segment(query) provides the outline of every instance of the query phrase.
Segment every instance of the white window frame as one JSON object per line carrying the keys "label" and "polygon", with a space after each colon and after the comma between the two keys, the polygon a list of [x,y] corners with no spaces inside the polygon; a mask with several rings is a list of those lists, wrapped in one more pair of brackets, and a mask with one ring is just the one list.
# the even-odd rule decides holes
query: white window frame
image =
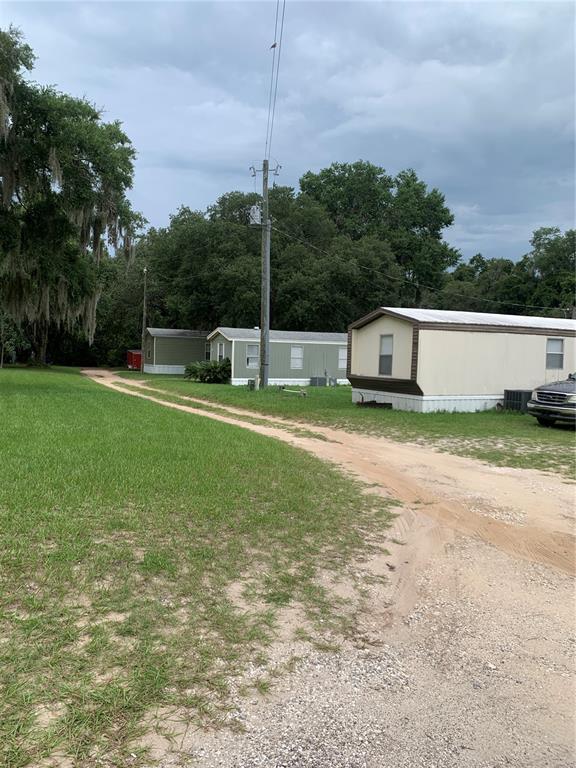
{"label": "white window frame", "polygon": [[338,370],[345,370],[347,367],[347,356],[348,352],[347,347],[338,347]]}
{"label": "white window frame", "polygon": [[[291,370],[303,370],[304,350],[303,345],[291,345],[290,352],[290,366]],[[294,353],[296,349],[299,352],[295,355]]]}
{"label": "white window frame", "polygon": [[211,344],[210,342],[206,342],[205,347],[205,361],[210,361],[211,359]]}
{"label": "white window frame", "polygon": [[[378,372],[380,376],[392,376],[393,368],[394,334],[384,334],[379,336],[379,351]],[[383,339],[391,339],[390,349],[391,347],[391,353],[382,354]],[[389,358],[389,372],[383,372],[382,369],[384,367],[383,362],[383,358]]]}
{"label": "white window frame", "polygon": [[[557,337],[546,338],[546,370],[562,370],[564,367],[564,339]],[[551,347],[556,346],[554,342],[559,343],[560,351],[552,351]]]}
{"label": "white window frame", "polygon": [[222,342],[218,342],[217,345],[217,361],[220,362],[224,360],[225,354],[225,344]]}
{"label": "white window frame", "polygon": [[[260,344],[248,343],[246,345],[246,367],[249,369],[259,369],[260,348]],[[257,352],[252,351],[252,355],[250,352],[250,347]]]}

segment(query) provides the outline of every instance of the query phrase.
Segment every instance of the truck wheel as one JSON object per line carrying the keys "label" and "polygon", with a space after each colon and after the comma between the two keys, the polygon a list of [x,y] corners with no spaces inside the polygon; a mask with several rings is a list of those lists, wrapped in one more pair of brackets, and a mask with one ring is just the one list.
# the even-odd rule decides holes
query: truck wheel
{"label": "truck wheel", "polygon": [[538,416],[537,421],[540,425],[544,427],[548,427],[552,426],[555,422],[555,420],[551,418],[547,417]]}

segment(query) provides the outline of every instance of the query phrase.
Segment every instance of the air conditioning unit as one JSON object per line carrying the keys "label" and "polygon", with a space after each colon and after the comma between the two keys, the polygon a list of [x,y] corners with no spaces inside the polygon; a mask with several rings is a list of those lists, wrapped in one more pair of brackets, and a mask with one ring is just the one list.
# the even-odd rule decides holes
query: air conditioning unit
{"label": "air conditioning unit", "polygon": [[326,377],[311,377],[310,380],[310,386],[313,387],[325,387],[327,383],[327,381]]}
{"label": "air conditioning unit", "polygon": [[527,404],[531,397],[531,390],[504,390],[504,409],[523,412],[527,412]]}

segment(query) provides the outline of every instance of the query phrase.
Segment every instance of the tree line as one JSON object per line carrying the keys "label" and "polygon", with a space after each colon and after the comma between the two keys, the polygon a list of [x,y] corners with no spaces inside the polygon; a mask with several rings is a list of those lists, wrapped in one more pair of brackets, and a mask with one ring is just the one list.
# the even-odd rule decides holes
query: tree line
{"label": "tree line", "polygon": [[[11,355],[33,356],[68,364],[124,364],[126,349],[140,347],[144,266],[147,270],[148,325],[211,330],[218,325],[253,327],[260,323],[260,229],[248,226],[250,207],[261,202],[258,193],[228,192],[203,212],[180,207],[166,227],[150,228],[134,242],[144,220],[130,209],[126,194],[132,183],[134,150],[118,123],[106,124],[90,104],[26,82],[22,73],[31,68],[34,57],[17,32],[0,33],[0,104],[7,103],[2,116],[6,140],[0,144],[3,201],[0,210],[0,346]],[[391,176],[384,168],[365,161],[334,164],[316,173],[308,172],[301,177],[298,189],[275,185],[270,192],[270,211],[273,223],[271,261],[271,326],[276,329],[343,331],[351,321],[381,305],[403,306],[565,316],[573,306],[575,286],[575,232],[543,227],[533,234],[529,251],[516,261],[475,255],[468,263],[443,238],[454,219],[440,191],[428,188],[412,169]],[[23,121],[27,113],[39,115],[29,124]]]}
{"label": "tree line", "polygon": [[[528,252],[516,261],[502,258],[487,259],[478,253],[465,264],[456,251],[441,240],[440,216],[446,221],[450,215],[436,190],[432,200],[438,216],[425,210],[430,193],[411,171],[395,181],[403,194],[403,185],[411,185],[415,211],[390,209],[390,219],[402,218],[402,226],[382,222],[382,214],[361,221],[346,218],[345,212],[340,223],[324,203],[307,191],[275,186],[270,193],[270,208],[273,221],[271,260],[271,327],[289,330],[345,331],[350,322],[380,306],[410,306],[514,314],[571,316],[575,287],[575,230],[562,233],[558,228],[541,228],[533,234]],[[148,326],[212,330],[218,325],[254,327],[260,322],[260,231],[247,225],[249,207],[258,202],[258,195],[233,192],[223,196],[206,213],[180,208],[166,228],[152,229],[139,241],[134,260],[128,265],[114,258],[109,261],[110,277],[100,300],[94,347],[83,351],[95,363],[124,364],[126,349],[140,347],[144,266],[147,270]],[[364,162],[337,168],[349,182],[375,168]],[[79,350],[68,339],[59,358],[71,363]],[[395,187],[393,206],[402,206]]]}

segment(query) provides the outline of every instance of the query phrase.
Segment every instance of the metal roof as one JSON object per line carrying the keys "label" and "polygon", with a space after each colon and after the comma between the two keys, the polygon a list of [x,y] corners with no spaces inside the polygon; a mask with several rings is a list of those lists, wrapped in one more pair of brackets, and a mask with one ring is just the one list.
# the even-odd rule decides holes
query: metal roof
{"label": "metal roof", "polygon": [[[270,330],[270,341],[288,342],[331,343],[347,345],[347,333],[315,332],[284,331]],[[235,340],[260,341],[260,329],[217,327],[207,338],[211,338],[218,333],[225,337],[229,341]]]}
{"label": "metal roof", "polygon": [[403,318],[411,322],[430,324],[446,324],[478,326],[502,326],[529,329],[542,329],[564,331],[576,331],[576,320],[561,318],[516,315],[430,309],[414,308],[381,307],[377,310],[352,324],[352,327],[359,327],[384,314],[388,314],[394,317]]}
{"label": "metal roof", "polygon": [[180,329],[152,328],[146,328],[147,332],[154,337],[183,338],[200,338],[207,337],[208,333],[207,331]]}

